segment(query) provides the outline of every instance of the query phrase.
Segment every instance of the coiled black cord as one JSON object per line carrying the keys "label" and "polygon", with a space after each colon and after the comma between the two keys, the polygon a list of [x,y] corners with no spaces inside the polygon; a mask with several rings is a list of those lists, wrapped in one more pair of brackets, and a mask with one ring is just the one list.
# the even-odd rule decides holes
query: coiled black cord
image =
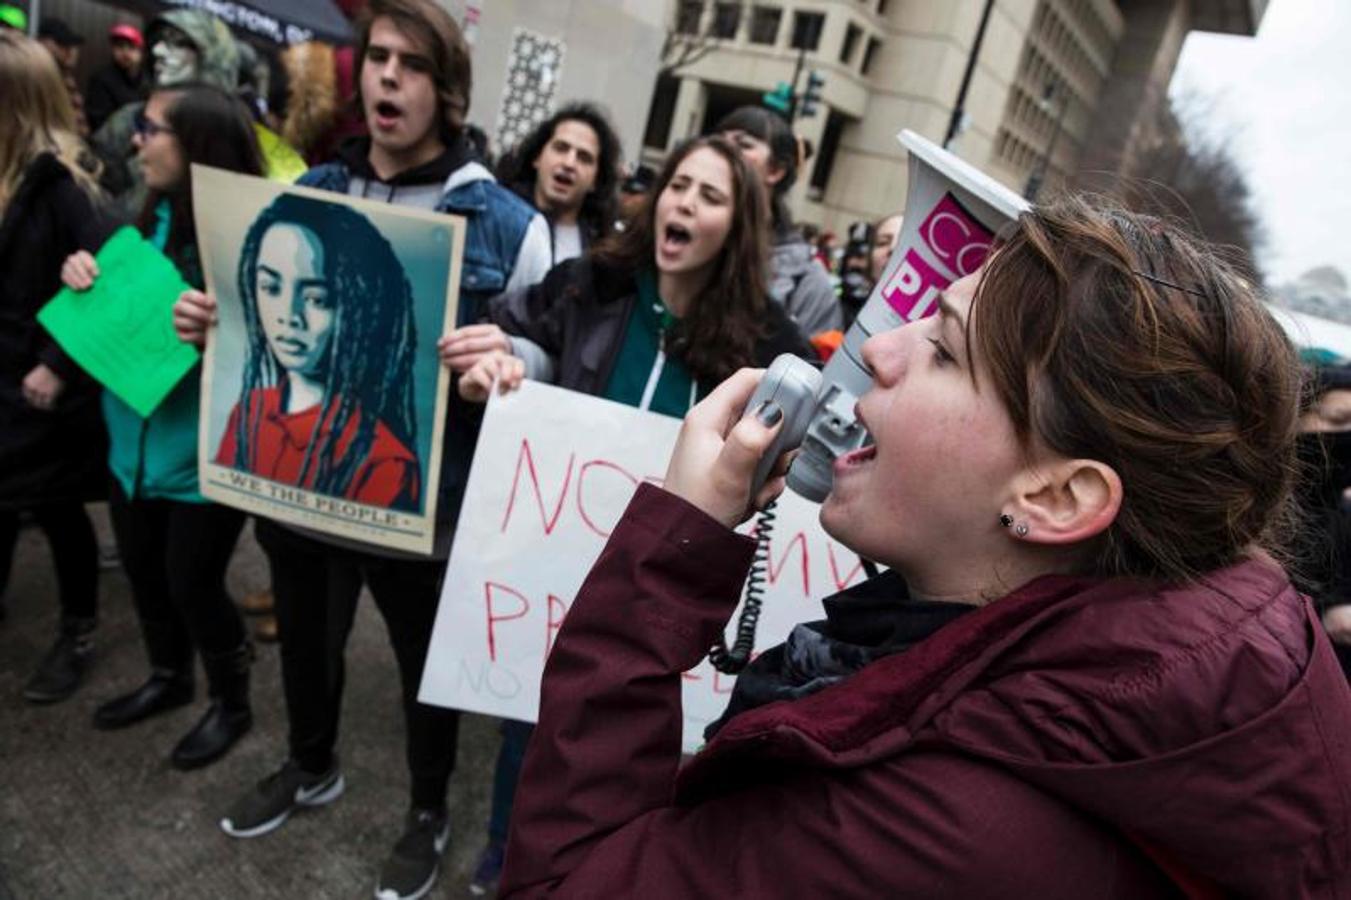
{"label": "coiled black cord", "polygon": [[737,635],[732,647],[728,648],[722,635],[718,638],[708,654],[710,662],[715,669],[726,674],[739,674],[750,661],[754,646],[757,626],[760,615],[769,557],[769,543],[776,517],[775,509],[778,501],[771,501],[759,514],[756,524],[757,545],[746,581],[744,604],[737,623]]}

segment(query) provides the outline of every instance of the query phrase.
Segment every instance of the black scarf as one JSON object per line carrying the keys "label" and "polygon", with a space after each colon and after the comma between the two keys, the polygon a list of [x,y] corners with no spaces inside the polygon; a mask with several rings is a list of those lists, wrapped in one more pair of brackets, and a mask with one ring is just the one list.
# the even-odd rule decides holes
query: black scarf
{"label": "black scarf", "polygon": [[804,697],[842,681],[876,660],[908,649],[976,607],[965,603],[911,600],[904,580],[895,572],[887,572],[822,601],[827,619],[795,626],[785,642],[761,654],[739,675],[725,713],[705,729],[705,740],[711,739],[720,728],[741,712],[779,700],[790,700]]}

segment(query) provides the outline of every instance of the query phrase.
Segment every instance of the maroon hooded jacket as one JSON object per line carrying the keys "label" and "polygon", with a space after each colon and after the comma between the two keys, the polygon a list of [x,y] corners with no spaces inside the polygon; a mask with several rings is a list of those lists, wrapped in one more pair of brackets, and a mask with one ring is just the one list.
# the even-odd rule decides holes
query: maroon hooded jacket
{"label": "maroon hooded jacket", "polygon": [[1135,580],[1044,577],[949,624],[919,644],[802,700],[771,703],[740,714],[680,773],[680,673],[698,664],[737,604],[754,546],[671,494],[643,485],[580,592],[545,668],[540,717],[517,796],[501,897],[812,897],[1103,898],[1196,897],[1351,898],[1351,693],[1308,603],[1271,562],[1245,561],[1186,585],[1163,587]]}

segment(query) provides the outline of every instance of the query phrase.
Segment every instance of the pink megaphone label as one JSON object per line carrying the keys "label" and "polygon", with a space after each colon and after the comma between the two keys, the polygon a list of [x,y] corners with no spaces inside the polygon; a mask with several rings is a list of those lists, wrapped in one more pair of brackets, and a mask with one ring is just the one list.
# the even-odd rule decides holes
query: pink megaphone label
{"label": "pink megaphone label", "polygon": [[955,280],[978,270],[989,252],[994,235],[965,210],[951,193],[946,193],[930,211],[918,229],[919,245],[906,248],[902,261],[883,288],[883,295],[894,311],[905,321],[912,321],[936,312],[938,294]]}
{"label": "pink megaphone label", "polygon": [[928,264],[914,247],[907,249],[905,256],[886,287],[884,295],[888,303],[903,320],[908,321],[924,317],[934,311],[939,293],[953,280],[946,277]]}

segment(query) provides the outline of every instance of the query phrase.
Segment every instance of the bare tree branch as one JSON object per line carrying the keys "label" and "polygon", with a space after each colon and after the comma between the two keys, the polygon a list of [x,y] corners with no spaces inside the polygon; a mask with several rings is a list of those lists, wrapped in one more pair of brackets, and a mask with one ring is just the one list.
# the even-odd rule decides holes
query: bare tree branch
{"label": "bare tree branch", "polygon": [[1233,147],[1242,137],[1235,128],[1216,129],[1215,99],[1197,94],[1187,94],[1162,104],[1157,120],[1150,124],[1156,136],[1153,147],[1143,153],[1135,169],[1136,181],[1129,192],[1131,204],[1186,220],[1203,238],[1228,250],[1232,262],[1258,283],[1264,278],[1260,261],[1269,243],[1264,223],[1255,209],[1253,195],[1246,175],[1233,155]]}
{"label": "bare tree branch", "polygon": [[[745,19],[749,5],[745,0],[738,2],[714,2],[711,11],[706,8],[709,4],[701,0],[677,0],[673,7],[673,16],[671,24],[666,31],[660,55],[659,77],[674,75],[678,70],[694,64],[716,50],[723,39],[715,35],[719,7],[737,7],[736,18],[738,29],[746,27]],[[682,29],[683,17],[692,15],[695,7],[700,11],[695,28],[691,30]]]}

